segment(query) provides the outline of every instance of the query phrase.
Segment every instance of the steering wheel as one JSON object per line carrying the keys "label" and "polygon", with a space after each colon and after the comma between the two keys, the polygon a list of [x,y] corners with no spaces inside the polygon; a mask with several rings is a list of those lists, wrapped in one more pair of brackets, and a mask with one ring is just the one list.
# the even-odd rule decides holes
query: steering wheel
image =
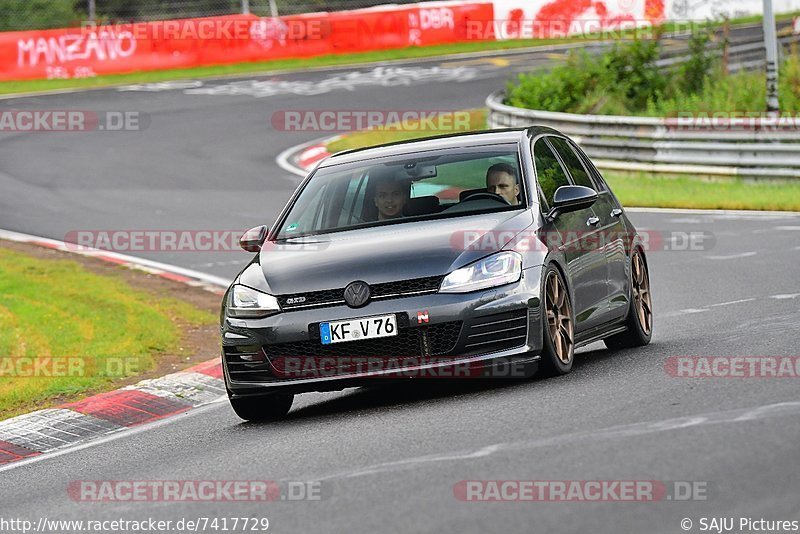
{"label": "steering wheel", "polygon": [[511,204],[503,197],[497,194],[486,191],[484,192],[477,192],[473,194],[469,195],[464,199],[460,202],[465,202],[477,200],[492,200],[496,201],[501,202],[507,205]]}

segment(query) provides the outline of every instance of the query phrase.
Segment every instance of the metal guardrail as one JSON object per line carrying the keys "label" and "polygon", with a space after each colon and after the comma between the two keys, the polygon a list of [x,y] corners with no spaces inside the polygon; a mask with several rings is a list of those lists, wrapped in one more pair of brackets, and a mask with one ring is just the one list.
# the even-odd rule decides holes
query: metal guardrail
{"label": "metal guardrail", "polygon": [[[760,25],[744,24],[731,27],[731,32],[759,30],[745,35],[732,37],[729,43],[728,52],[729,62],[727,71],[731,73],[743,70],[750,70],[764,67],[766,62],[763,32]],[[795,46],[800,46],[800,35],[793,33],[792,21],[781,21],[777,24],[779,47],[779,52],[783,53]],[[689,57],[684,50],[665,52],[655,64],[660,67],[668,68],[686,61]],[[720,40],[725,38],[717,30],[714,40],[707,45],[707,49],[714,55],[719,57],[723,54]]]}
{"label": "metal guardrail", "polygon": [[[800,178],[800,116],[775,118],[738,116],[731,114],[691,115],[663,118],[632,116],[586,115],[525,109],[504,105],[504,92],[498,91],[487,97],[486,104],[489,109],[488,127],[493,128],[521,127],[534,124],[552,127],[572,137],[601,168],[621,170],[700,175],[738,176],[749,178]],[[738,63],[741,68],[763,66],[763,43],[761,64],[752,57],[754,41],[730,46],[731,67]],[[793,35],[781,38],[784,47],[799,41],[800,36]]]}
{"label": "metal guardrail", "polygon": [[584,115],[524,109],[503,104],[503,93],[498,91],[488,97],[486,103],[489,110],[488,124],[490,128],[522,127],[534,124],[552,127],[572,137],[601,168],[609,169],[684,174],[721,175],[761,178],[800,178],[800,118],[785,117],[776,119],[746,118],[685,117],[665,118],[598,115]]}

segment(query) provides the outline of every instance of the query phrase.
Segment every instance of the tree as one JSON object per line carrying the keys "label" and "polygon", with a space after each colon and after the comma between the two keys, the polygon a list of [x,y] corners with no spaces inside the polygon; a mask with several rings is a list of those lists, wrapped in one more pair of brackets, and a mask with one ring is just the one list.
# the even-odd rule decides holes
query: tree
{"label": "tree", "polygon": [[81,15],[76,11],[74,0],[0,0],[0,31],[43,29],[63,27],[74,25],[81,20]]}

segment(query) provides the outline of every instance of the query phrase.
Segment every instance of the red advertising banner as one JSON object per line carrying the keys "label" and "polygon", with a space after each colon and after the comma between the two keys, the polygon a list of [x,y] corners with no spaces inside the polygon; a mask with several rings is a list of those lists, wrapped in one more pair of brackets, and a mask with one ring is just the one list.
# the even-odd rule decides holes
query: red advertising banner
{"label": "red advertising banner", "polygon": [[391,5],[341,12],[306,14],[273,18],[239,15],[49,30],[0,33],[0,80],[79,78],[140,71],[172,69],[391,49],[412,46],[424,46],[474,40],[551,37],[584,32],[588,34],[603,29],[659,23],[664,20],[664,0],[487,0],[472,2],[450,1],[403,5]]}
{"label": "red advertising banner", "polygon": [[274,18],[262,18],[251,15],[244,15],[136,23],[110,26],[87,26],[79,28],[0,33],[0,80],[75,78],[149,70],[157,70],[317,56],[327,54],[370,51],[411,46],[450,43],[467,39],[467,23],[471,20],[490,21],[493,15],[492,3],[460,3],[428,8],[413,5],[406,7],[395,6],[334,13],[320,13]]}

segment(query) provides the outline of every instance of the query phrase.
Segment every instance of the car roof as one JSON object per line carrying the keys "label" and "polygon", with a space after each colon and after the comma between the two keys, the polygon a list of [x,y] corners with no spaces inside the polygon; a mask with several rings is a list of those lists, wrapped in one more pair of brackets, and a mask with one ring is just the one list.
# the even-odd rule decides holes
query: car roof
{"label": "car roof", "polygon": [[374,146],[347,150],[334,154],[323,161],[319,167],[325,167],[387,156],[409,154],[424,151],[450,148],[469,147],[510,143],[517,143],[526,138],[531,138],[543,133],[560,134],[556,130],[543,126],[531,126],[526,128],[520,128],[489,130],[474,132],[466,132],[400,141]]}

